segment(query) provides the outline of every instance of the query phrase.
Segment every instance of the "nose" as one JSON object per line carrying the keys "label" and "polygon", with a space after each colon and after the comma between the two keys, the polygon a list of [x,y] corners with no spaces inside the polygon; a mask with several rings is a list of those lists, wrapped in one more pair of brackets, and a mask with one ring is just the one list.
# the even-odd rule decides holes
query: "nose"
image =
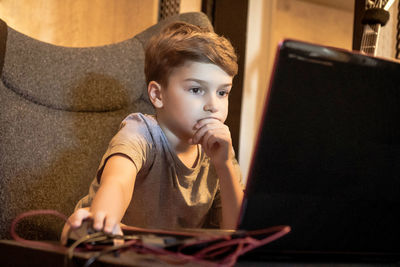
{"label": "nose", "polygon": [[213,98],[215,97],[210,96],[205,104],[203,108],[204,111],[214,113],[218,111],[216,102],[217,100]]}
{"label": "nose", "polygon": [[215,113],[217,110],[216,108],[210,105],[206,104],[203,109],[205,110],[203,111]]}

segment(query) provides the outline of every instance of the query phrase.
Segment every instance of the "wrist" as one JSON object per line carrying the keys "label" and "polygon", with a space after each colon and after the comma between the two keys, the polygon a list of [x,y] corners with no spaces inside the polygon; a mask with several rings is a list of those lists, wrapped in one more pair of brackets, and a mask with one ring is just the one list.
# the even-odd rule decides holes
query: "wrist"
{"label": "wrist", "polygon": [[226,159],[228,160],[224,160],[214,161],[212,162],[217,173],[219,177],[224,177],[225,175],[223,174],[229,173],[234,168],[233,163],[231,159]]}
{"label": "wrist", "polygon": [[211,161],[215,168],[217,169],[221,168],[225,168],[233,166],[234,157],[234,153],[227,153],[227,155],[211,158]]}
{"label": "wrist", "polygon": [[216,169],[225,168],[229,166],[231,160],[227,159],[229,160],[212,160],[212,163]]}

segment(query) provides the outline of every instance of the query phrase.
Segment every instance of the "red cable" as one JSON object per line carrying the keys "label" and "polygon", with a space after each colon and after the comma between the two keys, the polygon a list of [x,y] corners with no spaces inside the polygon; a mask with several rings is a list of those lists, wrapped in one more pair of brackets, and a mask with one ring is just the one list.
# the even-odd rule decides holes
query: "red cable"
{"label": "red cable", "polygon": [[21,237],[16,233],[16,228],[18,224],[23,218],[28,217],[42,215],[53,215],[63,219],[67,222],[67,217],[63,214],[57,211],[53,210],[34,210],[26,212],[25,212],[17,216],[12,222],[10,232],[13,239],[23,244],[45,248],[46,248],[58,251],[63,253],[67,251],[67,248],[63,246],[39,241],[28,240]]}
{"label": "red cable", "polygon": [[[140,228],[129,226],[123,226],[122,229],[147,233],[152,234],[174,235],[190,237],[201,237],[203,238],[180,246],[176,252],[161,248],[144,244],[140,239],[128,240],[124,244],[120,249],[130,249],[138,253],[151,253],[160,258],[171,263],[181,264],[188,261],[193,261],[210,264],[218,266],[233,266],[236,262],[238,257],[251,250],[274,241],[290,232],[290,226],[276,226],[260,230],[244,232],[246,236],[233,238],[228,234],[224,236],[213,234],[205,234],[200,232],[180,232],[165,230]],[[59,212],[54,210],[33,210],[18,215],[13,221],[11,225],[11,236],[18,242],[32,246],[40,247],[55,250],[64,253],[69,249],[61,245],[57,245],[39,241],[28,240],[21,237],[16,233],[16,228],[19,221],[26,217],[41,215],[53,215],[63,219],[68,222],[67,217]],[[184,249],[193,248],[197,245],[204,245],[215,242],[218,242],[201,249],[190,256],[182,252]],[[87,246],[85,251],[92,251],[99,250],[99,246]],[[257,239],[251,236],[268,235],[270,235],[261,239]],[[234,251],[225,256],[218,257],[230,251]],[[172,257],[176,260],[164,258],[166,257]]]}

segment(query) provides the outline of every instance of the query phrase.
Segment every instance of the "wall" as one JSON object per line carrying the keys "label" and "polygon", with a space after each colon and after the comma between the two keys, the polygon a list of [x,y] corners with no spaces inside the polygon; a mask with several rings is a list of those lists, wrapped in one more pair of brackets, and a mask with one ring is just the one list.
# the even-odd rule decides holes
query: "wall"
{"label": "wall", "polygon": [[352,47],[354,0],[352,6],[347,2],[340,2],[344,5],[337,4],[332,6],[332,1],[328,0],[313,1],[299,0],[272,0],[268,1],[258,0],[249,0],[248,22],[244,90],[242,109],[242,122],[240,136],[240,147],[239,162],[246,180],[256,134],[266,92],[276,48],[279,42],[285,38],[289,38],[348,49]]}
{"label": "wall", "polygon": [[121,0],[115,1],[103,0],[0,0],[0,18],[7,22],[9,26],[25,34],[45,42],[65,46],[81,47],[82,46],[95,46],[113,43],[128,39],[149,26],[157,22],[158,8],[158,0]]}
{"label": "wall", "polygon": [[197,12],[201,11],[202,1],[200,0],[180,0],[180,13],[191,12]]}

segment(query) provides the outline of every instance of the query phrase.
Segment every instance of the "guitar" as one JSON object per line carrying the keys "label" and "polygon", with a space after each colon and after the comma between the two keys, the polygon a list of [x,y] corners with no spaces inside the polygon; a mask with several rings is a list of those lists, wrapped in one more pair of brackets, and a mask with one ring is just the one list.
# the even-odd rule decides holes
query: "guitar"
{"label": "guitar", "polygon": [[366,9],[364,15],[363,21],[364,26],[361,44],[360,50],[361,52],[369,55],[376,56],[376,53],[378,45],[379,34],[382,26],[384,26],[389,19],[389,14],[388,10],[394,2],[394,0],[366,0]]}

